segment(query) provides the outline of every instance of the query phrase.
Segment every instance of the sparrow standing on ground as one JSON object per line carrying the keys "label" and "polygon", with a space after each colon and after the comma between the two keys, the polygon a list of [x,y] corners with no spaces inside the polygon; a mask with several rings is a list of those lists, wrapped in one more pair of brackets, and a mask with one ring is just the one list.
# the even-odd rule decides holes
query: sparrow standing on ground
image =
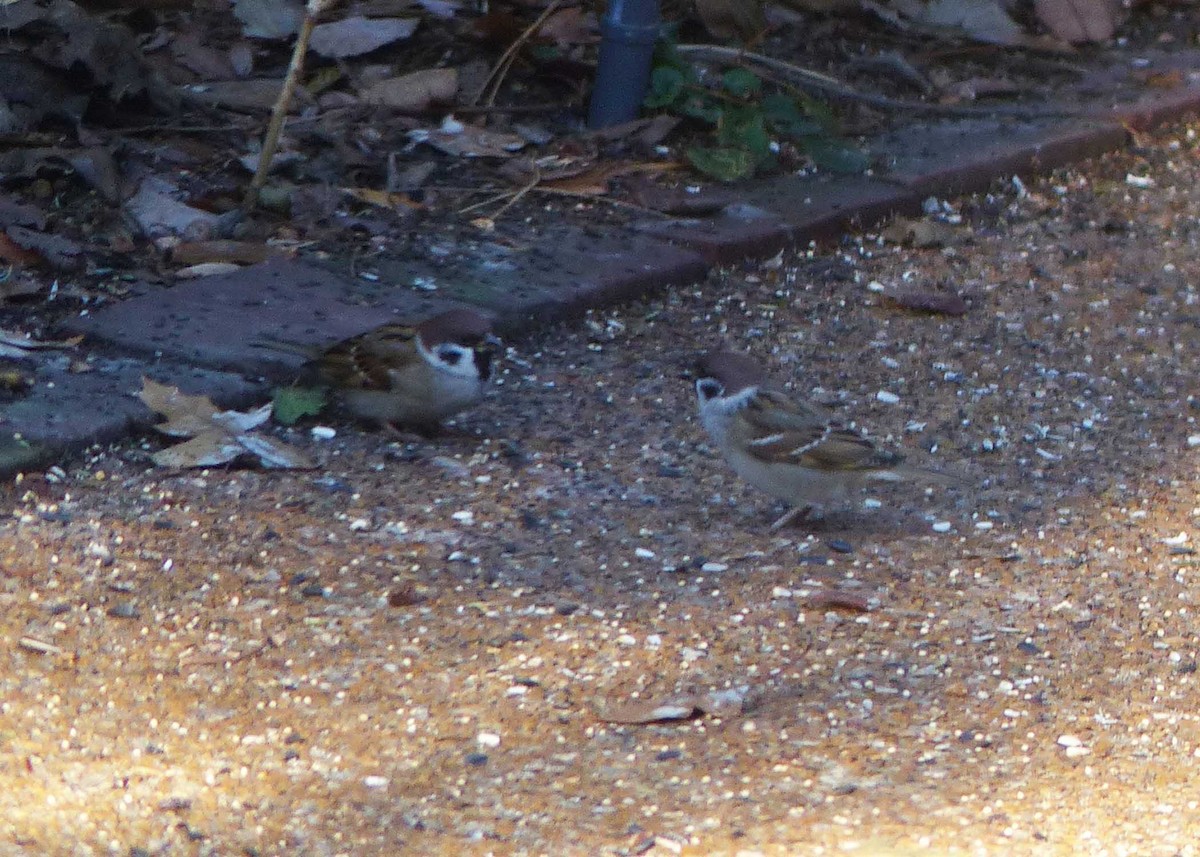
{"label": "sparrow standing on ground", "polygon": [[944,474],[902,464],[904,456],[883,450],[853,430],[842,425],[819,406],[789,396],[765,386],[765,372],[748,356],[728,351],[706,353],[699,363],[696,386],[700,419],[711,438],[737,474],[753,486],[792,505],[792,509],[772,524],[772,531],[815,512],[823,505],[844,500],[849,490],[873,481],[896,481],[907,478],[921,478],[936,481],[958,481]]}
{"label": "sparrow standing on ground", "polygon": [[392,428],[403,426],[430,433],[437,430],[443,420],[481,401],[501,342],[492,334],[490,320],[471,309],[451,309],[413,326],[388,324],[324,349],[270,342],[263,346],[302,354],[310,358],[310,370],[318,383],[329,387],[342,408],[356,417]]}

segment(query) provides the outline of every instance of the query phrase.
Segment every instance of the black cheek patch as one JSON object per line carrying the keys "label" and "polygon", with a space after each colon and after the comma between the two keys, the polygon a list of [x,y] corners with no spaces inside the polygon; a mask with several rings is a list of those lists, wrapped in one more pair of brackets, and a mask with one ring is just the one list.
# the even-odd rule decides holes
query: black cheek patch
{"label": "black cheek patch", "polygon": [[709,401],[721,395],[722,391],[722,387],[717,381],[710,379],[705,379],[697,382],[697,389],[701,398],[705,401]]}
{"label": "black cheek patch", "polygon": [[462,352],[456,349],[447,348],[438,352],[439,358],[447,364],[453,366],[458,364],[462,356]]}

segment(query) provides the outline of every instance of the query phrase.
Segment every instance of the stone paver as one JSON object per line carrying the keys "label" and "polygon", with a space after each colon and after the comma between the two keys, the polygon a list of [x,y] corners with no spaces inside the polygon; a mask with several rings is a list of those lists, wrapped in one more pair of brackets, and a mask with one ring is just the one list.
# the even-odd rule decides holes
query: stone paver
{"label": "stone paver", "polygon": [[1130,128],[1146,128],[1178,119],[1200,107],[1200,51],[1189,49],[1148,59],[1153,68],[1178,69],[1187,85],[1163,91],[1130,88],[1128,67],[1118,63],[1090,74],[1079,86],[1089,92],[1111,92],[1118,102],[1109,110],[1089,109],[1087,118],[941,118],[913,120],[869,143],[876,166],[867,176],[776,176],[734,187],[737,199],[713,217],[669,220],[639,219],[625,227],[582,229],[554,223],[531,223],[529,244],[515,249],[484,239],[447,248],[445,257],[434,262],[384,258],[369,260],[353,279],[326,263],[310,260],[273,261],[234,273],[154,290],[75,319],[64,326],[110,354],[124,357],[120,370],[61,377],[51,388],[39,383],[34,392],[0,413],[0,471],[10,472],[91,443],[148,427],[152,417],[126,394],[143,372],[175,374],[204,370],[185,378],[193,387],[234,401],[265,390],[264,377],[280,379],[293,375],[299,358],[254,347],[255,339],[279,338],[308,343],[330,343],[389,321],[421,319],[453,303],[467,303],[491,312],[505,336],[517,338],[532,327],[564,319],[593,308],[646,295],[660,288],[700,280],[711,267],[771,256],[787,245],[832,239],[849,227],[866,227],[896,213],[916,213],[924,199],[986,189],[991,182],[1062,166],[1124,145]]}

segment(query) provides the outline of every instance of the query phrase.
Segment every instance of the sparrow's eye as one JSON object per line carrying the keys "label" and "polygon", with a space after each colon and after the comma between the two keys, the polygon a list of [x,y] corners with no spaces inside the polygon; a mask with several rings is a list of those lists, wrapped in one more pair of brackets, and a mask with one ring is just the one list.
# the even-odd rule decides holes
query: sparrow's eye
{"label": "sparrow's eye", "polygon": [[696,387],[697,393],[701,400],[706,402],[714,398],[721,396],[723,392],[723,386],[716,380],[708,378],[697,380]]}

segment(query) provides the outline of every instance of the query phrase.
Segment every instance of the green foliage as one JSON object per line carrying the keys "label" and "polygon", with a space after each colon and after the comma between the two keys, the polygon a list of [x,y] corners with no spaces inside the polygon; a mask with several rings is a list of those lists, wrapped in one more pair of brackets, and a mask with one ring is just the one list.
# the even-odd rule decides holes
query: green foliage
{"label": "green foliage", "polygon": [[862,172],[870,161],[865,153],[837,139],[835,118],[826,106],[794,91],[769,90],[761,77],[745,67],[726,69],[718,82],[708,85],[701,81],[694,67],[675,51],[672,43],[660,41],[644,106],[648,109],[671,113],[698,121],[712,128],[713,146],[692,146],[686,150],[687,160],[699,171],[722,182],[743,179],[777,164],[772,144],[785,139],[807,154],[817,166],[837,172]]}
{"label": "green foliage", "polygon": [[305,416],[317,415],[326,406],[326,397],[323,389],[292,386],[276,389],[273,396],[273,415],[276,421],[284,425],[292,425]]}

